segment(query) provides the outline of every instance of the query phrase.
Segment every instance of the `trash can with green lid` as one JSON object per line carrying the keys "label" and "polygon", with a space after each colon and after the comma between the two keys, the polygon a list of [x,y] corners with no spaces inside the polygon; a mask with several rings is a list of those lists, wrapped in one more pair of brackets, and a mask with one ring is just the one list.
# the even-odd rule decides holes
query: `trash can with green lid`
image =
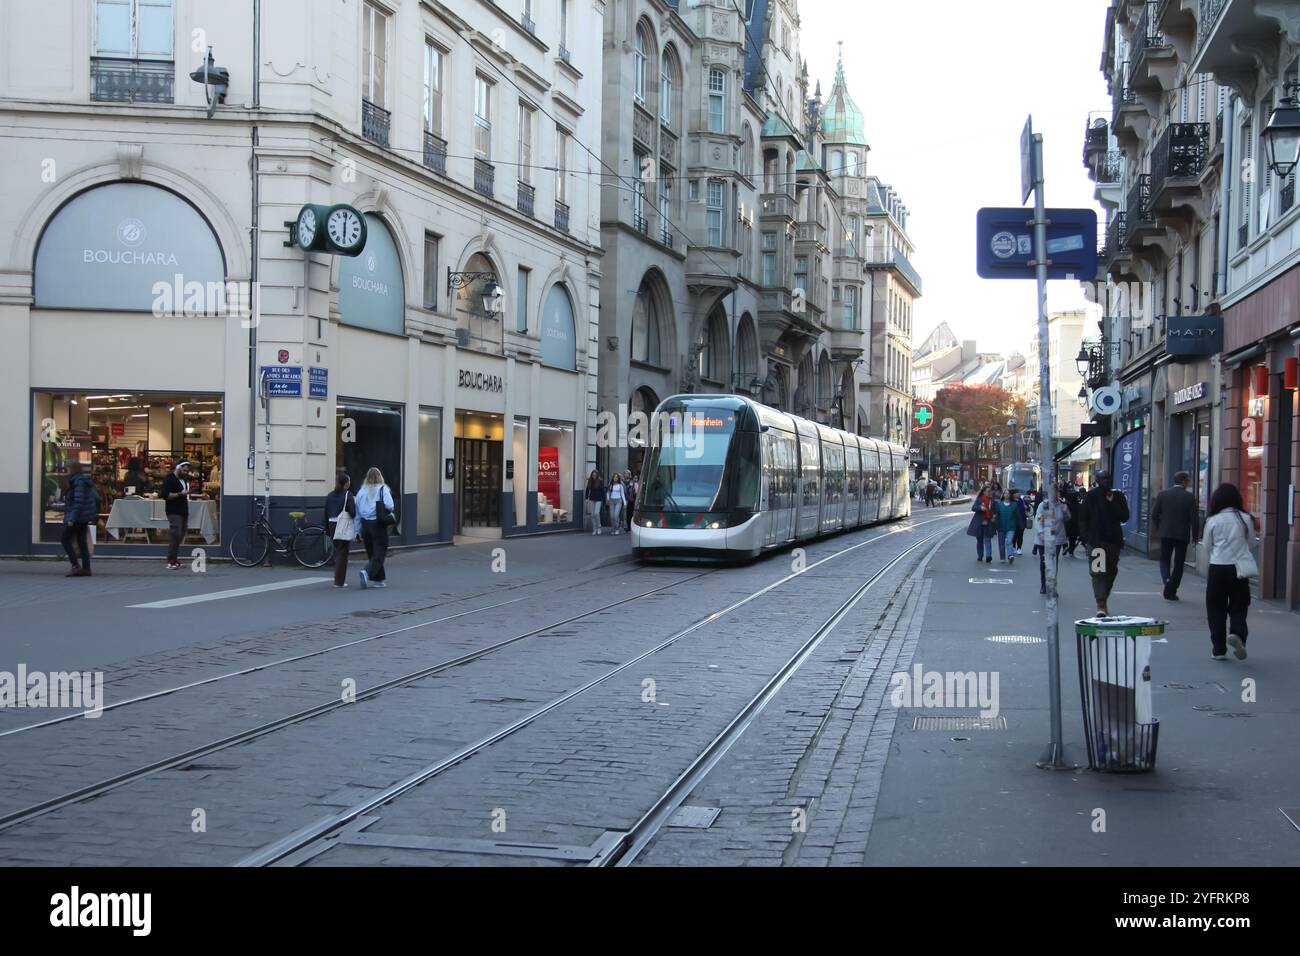
{"label": "trash can with green lid", "polygon": [[1144,617],[1117,616],[1113,617],[1094,617],[1076,622],[1081,695],[1090,769],[1106,772],[1144,772],[1154,769],[1159,723],[1152,713],[1150,660],[1152,639],[1164,633],[1165,623]]}

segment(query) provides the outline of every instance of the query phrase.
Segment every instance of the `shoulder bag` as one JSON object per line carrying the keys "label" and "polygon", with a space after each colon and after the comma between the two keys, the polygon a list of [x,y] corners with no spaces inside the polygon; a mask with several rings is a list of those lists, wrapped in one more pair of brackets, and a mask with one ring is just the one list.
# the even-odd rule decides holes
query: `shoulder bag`
{"label": "shoulder bag", "polygon": [[1255,578],[1259,576],[1259,569],[1252,552],[1251,530],[1241,513],[1237,510],[1236,514],[1243,527],[1244,537],[1247,552],[1245,557],[1237,559],[1234,564],[1238,578],[1245,579]]}
{"label": "shoulder bag", "polygon": [[332,519],[335,523],[334,540],[351,541],[357,537],[354,517],[347,510],[349,492],[345,491],[345,497],[339,514]]}
{"label": "shoulder bag", "polygon": [[384,488],[380,487],[376,496],[376,519],[379,524],[391,528],[396,526],[398,522],[393,510],[389,509],[384,500]]}

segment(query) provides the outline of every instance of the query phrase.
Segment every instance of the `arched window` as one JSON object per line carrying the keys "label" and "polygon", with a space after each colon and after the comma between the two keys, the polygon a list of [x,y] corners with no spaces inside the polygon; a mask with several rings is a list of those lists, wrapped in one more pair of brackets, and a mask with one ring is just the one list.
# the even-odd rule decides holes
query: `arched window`
{"label": "arched window", "polygon": [[660,334],[660,322],[658,306],[648,281],[643,281],[637,294],[633,309],[632,324],[632,360],[654,365],[661,365]]}
{"label": "arched window", "polygon": [[169,190],[148,184],[119,182],[94,187],[81,193],[61,207],[47,223],[38,243],[34,265],[34,306],[38,308],[85,309],[145,312],[157,311],[159,295],[153,289],[159,282],[168,289],[166,313],[217,313],[225,296],[226,269],[222,251],[210,226],[193,206]]}
{"label": "arched window", "polygon": [[[359,255],[341,258],[339,274],[339,307],[342,323],[400,335],[405,333],[405,309],[402,267],[397,246],[388,228],[378,216],[366,213],[366,244]],[[473,294],[477,307],[481,311],[482,293],[486,283],[479,281],[460,291],[462,295]],[[472,271],[496,271],[483,256],[474,256],[465,269]],[[497,348],[500,347],[500,315],[495,320]],[[481,260],[482,265],[473,265],[475,259]]]}
{"label": "arched window", "polygon": [[785,367],[778,365],[769,365],[768,390],[765,394],[765,398],[770,400],[771,406],[783,411],[789,411],[789,395],[787,377]]}
{"label": "arched window", "polygon": [[728,374],[729,356],[729,343],[725,317],[721,312],[715,310],[711,315],[706,327],[704,339],[704,347],[700,354],[699,372],[702,378],[717,383],[724,383]]}
{"label": "arched window", "polygon": [[660,117],[662,124],[671,128],[675,127],[675,89],[677,85],[677,65],[675,55],[670,47],[666,47],[661,57],[660,98]]}
{"label": "arched window", "polygon": [[723,69],[714,68],[709,70],[708,93],[708,127],[710,132],[721,133],[725,131],[726,104],[726,73]]}
{"label": "arched window", "polygon": [[634,57],[634,96],[638,102],[644,103],[646,95],[646,82],[649,42],[643,25],[638,24],[636,30]]}
{"label": "arched window", "polygon": [[827,353],[823,352],[818,365],[817,387],[819,412],[824,415],[830,410],[834,388],[832,367]]}
{"label": "arched window", "polygon": [[812,353],[808,352],[805,356],[799,366],[795,395],[795,414],[810,419],[814,417],[814,365]]}
{"label": "arched window", "polygon": [[752,318],[748,312],[741,316],[737,332],[737,340],[735,355],[739,388],[750,389],[757,378],[758,360],[758,346]]}
{"label": "arched window", "polygon": [[541,359],[544,364],[561,368],[576,370],[576,327],[572,303],[564,287],[557,283],[549,291],[541,317]]}

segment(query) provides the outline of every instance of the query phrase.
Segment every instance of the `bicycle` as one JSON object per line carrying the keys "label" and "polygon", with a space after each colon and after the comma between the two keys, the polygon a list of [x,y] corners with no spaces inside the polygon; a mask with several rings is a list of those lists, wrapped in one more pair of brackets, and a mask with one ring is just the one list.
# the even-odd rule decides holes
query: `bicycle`
{"label": "bicycle", "polygon": [[256,513],[252,523],[235,533],[229,547],[231,557],[238,566],[245,567],[259,566],[265,562],[273,541],[277,554],[290,555],[302,566],[309,569],[317,569],[328,563],[334,557],[332,540],[324,527],[304,524],[305,512],[297,511],[289,513],[295,524],[293,530],[285,534],[276,533],[268,521],[264,504],[259,500],[256,505]]}

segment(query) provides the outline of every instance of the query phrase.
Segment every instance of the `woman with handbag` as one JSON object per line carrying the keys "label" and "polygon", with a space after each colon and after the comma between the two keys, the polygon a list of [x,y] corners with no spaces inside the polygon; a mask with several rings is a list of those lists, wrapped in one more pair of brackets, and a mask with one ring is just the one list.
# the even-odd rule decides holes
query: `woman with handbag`
{"label": "woman with handbag", "polygon": [[356,500],[350,489],[350,475],[340,471],[336,479],[336,489],[325,498],[325,515],[328,531],[334,543],[334,588],[347,588],[346,577],[351,542],[357,538],[356,510]]}
{"label": "woman with handbag", "polygon": [[389,543],[389,530],[397,524],[392,495],[379,469],[374,466],[368,470],[361,489],[356,493],[355,500],[357,515],[361,520],[362,540],[369,560],[366,567],[359,571],[360,587],[386,587],[385,558]]}
{"label": "woman with handbag", "polygon": [[1203,534],[1203,547],[1208,556],[1206,583],[1206,605],[1214,661],[1226,661],[1229,644],[1238,660],[1247,658],[1245,645],[1248,634],[1247,615],[1251,597],[1249,580],[1259,574],[1253,551],[1253,517],[1245,513],[1241,493],[1235,485],[1224,482],[1213,494]]}
{"label": "woman with handbag", "polygon": [[981,486],[972,506],[972,516],[966,533],[976,539],[977,561],[992,563],[992,541],[997,532],[996,499],[991,492],[988,484]]}

